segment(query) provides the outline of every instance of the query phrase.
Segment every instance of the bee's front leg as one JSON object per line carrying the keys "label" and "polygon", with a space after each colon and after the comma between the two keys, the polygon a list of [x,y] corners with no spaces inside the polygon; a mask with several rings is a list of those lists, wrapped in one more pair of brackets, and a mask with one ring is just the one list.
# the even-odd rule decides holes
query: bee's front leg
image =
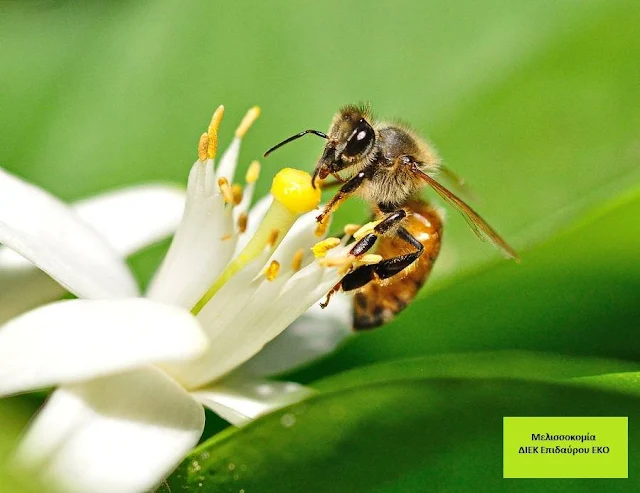
{"label": "bee's front leg", "polygon": [[324,223],[328,216],[331,214],[369,178],[368,173],[361,171],[343,185],[327,204],[324,209],[323,212],[316,217],[317,222]]}

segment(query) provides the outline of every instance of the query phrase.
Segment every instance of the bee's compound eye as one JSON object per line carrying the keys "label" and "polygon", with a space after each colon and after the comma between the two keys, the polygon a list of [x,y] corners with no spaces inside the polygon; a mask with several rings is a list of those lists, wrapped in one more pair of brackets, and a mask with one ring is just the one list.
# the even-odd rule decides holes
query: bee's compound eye
{"label": "bee's compound eye", "polygon": [[347,144],[343,152],[346,156],[355,156],[360,154],[366,150],[370,146],[374,139],[375,135],[373,130],[366,120],[361,119],[347,141]]}

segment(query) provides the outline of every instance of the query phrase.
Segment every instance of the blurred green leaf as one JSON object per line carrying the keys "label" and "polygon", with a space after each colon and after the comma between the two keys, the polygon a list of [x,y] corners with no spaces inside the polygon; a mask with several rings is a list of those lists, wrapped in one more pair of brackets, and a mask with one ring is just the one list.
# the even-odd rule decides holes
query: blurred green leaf
{"label": "blurred green leaf", "polygon": [[[640,428],[635,421],[640,415],[640,401],[635,397],[597,390],[547,383],[485,379],[435,379],[380,383],[322,395],[262,418],[240,429],[229,430],[199,447],[169,479],[163,491],[250,492],[312,491],[316,493],[339,491],[358,492],[422,491],[426,488],[435,491],[551,491],[560,487],[586,491],[602,491],[603,480],[529,480],[507,481],[502,479],[502,416],[629,415],[629,456],[634,457],[640,450]],[[606,481],[606,491],[629,491],[639,484],[636,478],[618,482]]]}
{"label": "blurred green leaf", "polygon": [[3,399],[0,404],[0,491],[9,493],[46,493],[49,489],[36,482],[31,474],[24,474],[12,468],[11,458],[18,442],[20,433],[24,428],[30,416],[34,411],[34,401],[29,398],[15,397]]}
{"label": "blurred green leaf", "polygon": [[330,377],[313,382],[313,387],[324,392],[341,390],[363,385],[400,380],[434,378],[504,378],[550,381],[564,379],[573,379],[587,382],[615,373],[636,371],[640,370],[640,363],[594,358],[576,358],[563,355],[514,351],[497,351],[480,353],[459,353],[427,356],[411,359],[390,361],[346,371]]}
{"label": "blurred green leaf", "polygon": [[294,375],[297,380],[311,381],[325,375],[371,362],[439,353],[510,349],[551,352],[582,356],[588,355],[620,359],[640,359],[640,348],[636,342],[640,312],[640,263],[637,258],[640,241],[640,194],[635,193],[592,214],[566,233],[525,254],[521,264],[505,263],[471,278],[461,278],[434,292],[428,298],[416,301],[393,321],[379,329],[352,337],[344,346],[325,360]]}
{"label": "blurred green leaf", "polygon": [[598,375],[577,377],[572,379],[572,383],[583,384],[589,386],[623,393],[627,393],[635,395],[640,395],[640,372],[628,372],[612,373]]}

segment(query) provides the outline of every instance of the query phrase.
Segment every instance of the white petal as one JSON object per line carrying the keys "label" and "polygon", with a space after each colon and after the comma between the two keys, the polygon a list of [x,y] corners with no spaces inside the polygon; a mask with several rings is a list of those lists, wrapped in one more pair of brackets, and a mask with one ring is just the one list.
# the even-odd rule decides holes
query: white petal
{"label": "white petal", "polygon": [[60,485],[69,493],[141,493],[156,486],[169,474],[197,442],[204,427],[204,414],[201,405],[157,369],[146,368],[118,375],[106,377],[62,388],[55,391],[30,428],[17,454],[17,463],[43,475],[45,481]]}
{"label": "white petal", "polygon": [[[222,288],[197,316],[210,338],[210,346],[202,356],[171,368],[170,373],[187,388],[196,388],[216,380],[230,372],[250,359],[312,305],[321,299],[340,278],[333,272],[327,275],[317,264],[313,263],[290,277],[280,276],[270,282],[261,276],[245,286],[245,290],[236,290],[235,298]],[[209,306],[216,306],[215,310],[208,310]]]}
{"label": "white petal", "polygon": [[207,346],[208,341],[195,318],[186,310],[142,299],[122,300],[69,300],[50,304],[27,313],[13,320],[0,329],[0,396],[63,383],[76,382],[154,362],[181,361],[201,354]]}
{"label": "white petal", "polygon": [[234,138],[229,146],[225,151],[216,170],[216,178],[226,178],[230,184],[233,183],[241,145],[241,139],[235,136]]}
{"label": "white petal", "polygon": [[316,303],[282,333],[268,344],[257,354],[236,371],[255,375],[266,376],[275,375],[308,363],[334,351],[340,343],[353,334],[352,328],[351,299],[349,295],[335,294],[327,308],[323,309]]}
{"label": "white petal", "polygon": [[313,395],[314,390],[292,382],[273,382],[260,379],[230,378],[211,387],[200,389],[190,394],[202,404],[213,411],[224,419],[237,426],[245,423],[267,413],[299,401]]}
{"label": "white petal", "polygon": [[103,236],[122,257],[126,257],[141,249],[173,234],[181,219],[185,204],[185,192],[174,187],[159,185],[144,185],[117,190],[79,201],[72,205],[74,210],[99,233]]}
{"label": "white petal", "polygon": [[[184,206],[184,192],[174,188],[160,185],[147,185],[109,192],[74,203],[72,207],[79,215],[107,240],[117,253],[124,257],[173,233],[180,220]],[[17,315],[42,304],[58,299],[65,293],[65,289],[26,259],[7,247],[0,246],[0,325]]]}
{"label": "white petal", "polygon": [[79,297],[96,298],[107,298],[137,295],[137,287],[131,273],[122,259],[92,228],[83,221],[66,205],[44,191],[0,169],[0,242],[24,256]]}
{"label": "white petal", "polygon": [[235,233],[232,212],[224,202],[218,188],[211,159],[204,163],[198,161],[194,164],[190,173],[187,194],[187,200],[183,218],[177,230],[167,256],[152,282],[147,297],[191,309],[228,264],[235,247]]}

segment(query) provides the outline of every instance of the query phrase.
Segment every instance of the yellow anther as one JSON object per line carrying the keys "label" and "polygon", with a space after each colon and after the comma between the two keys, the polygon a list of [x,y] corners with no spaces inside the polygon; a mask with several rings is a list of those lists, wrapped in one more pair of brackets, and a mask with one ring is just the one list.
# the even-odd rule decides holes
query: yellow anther
{"label": "yellow anther", "polygon": [[199,139],[198,148],[198,158],[200,162],[204,162],[208,159],[207,153],[209,142],[209,137],[207,133],[203,133]]}
{"label": "yellow anther", "polygon": [[277,241],[280,234],[280,230],[278,229],[272,229],[267,240],[267,245],[271,247],[275,246]]}
{"label": "yellow anther", "polygon": [[328,251],[340,245],[340,238],[330,237],[315,244],[311,249],[313,253],[316,258],[320,258],[325,257]]}
{"label": "yellow anther", "polygon": [[320,201],[321,195],[320,188],[312,188],[311,177],[307,172],[291,168],[284,168],[276,174],[272,182],[271,193],[275,199],[287,208],[291,212],[297,214],[302,214],[310,211],[316,208]]}
{"label": "yellow anther", "polygon": [[280,270],[280,265],[277,261],[273,260],[269,265],[265,271],[265,275],[268,281],[273,281],[277,276]]}
{"label": "yellow anther", "polygon": [[233,198],[233,201],[234,205],[238,205],[241,203],[243,196],[243,191],[242,186],[238,184],[235,184],[231,186],[231,190]]}
{"label": "yellow anther", "polygon": [[218,186],[225,202],[230,204],[234,202],[234,199],[232,191],[227,179],[223,177],[218,179]]}
{"label": "yellow anther", "polygon": [[358,224],[349,224],[345,225],[344,230],[345,235],[352,236],[359,230],[362,226]]}
{"label": "yellow anther", "polygon": [[215,111],[210,122],[207,133],[208,137],[207,156],[210,160],[211,159],[215,158],[217,152],[218,142],[218,130],[222,119],[224,114],[224,106],[220,105]]}
{"label": "yellow anther", "polygon": [[232,239],[233,237],[232,235],[227,233],[221,237],[221,241],[226,241]]}
{"label": "yellow anther", "polygon": [[260,115],[261,110],[258,106],[254,106],[246,113],[238,127],[235,132],[235,136],[239,138],[243,137],[255,121]]}
{"label": "yellow anther", "polygon": [[244,233],[247,229],[248,217],[246,212],[242,212],[238,217],[237,222],[237,226],[240,233]]}
{"label": "yellow anther", "polygon": [[257,161],[253,161],[250,165],[246,173],[245,178],[246,183],[253,183],[257,181],[259,177],[261,168],[261,164]]}
{"label": "yellow anther", "polygon": [[384,258],[380,255],[376,254],[366,254],[359,258],[357,262],[360,264],[365,265],[376,264],[380,262]]}
{"label": "yellow anther", "polygon": [[374,229],[382,220],[376,220],[378,221],[373,221],[368,223],[364,225],[360,228],[354,233],[353,234],[354,239],[358,240],[367,235],[368,234],[372,233]]}
{"label": "yellow anther", "polygon": [[351,270],[354,265],[356,261],[355,257],[348,255],[346,256],[337,257],[329,258],[323,258],[318,260],[319,264],[323,267],[328,268],[337,268],[339,275],[344,275]]}
{"label": "yellow anther", "polygon": [[328,215],[323,216],[323,217],[322,221],[318,223],[314,232],[317,237],[321,237],[325,235],[328,229],[330,222],[330,216]]}
{"label": "yellow anther", "polygon": [[300,250],[297,250],[293,257],[291,266],[294,272],[297,272],[301,267],[304,254],[304,250],[302,249],[298,249]]}

